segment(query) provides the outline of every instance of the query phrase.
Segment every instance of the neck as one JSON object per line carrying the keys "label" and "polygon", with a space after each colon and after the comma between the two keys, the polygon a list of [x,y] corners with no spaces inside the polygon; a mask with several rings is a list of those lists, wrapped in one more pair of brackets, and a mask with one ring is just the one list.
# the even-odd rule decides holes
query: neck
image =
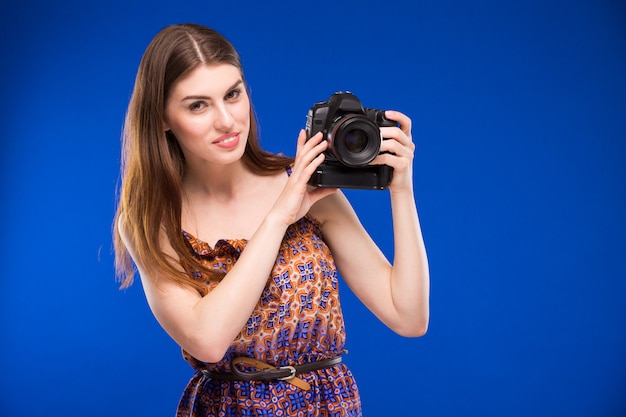
{"label": "neck", "polygon": [[230,199],[234,197],[237,192],[241,191],[253,175],[243,162],[240,160],[236,162],[228,165],[220,165],[186,166],[183,181],[184,192],[188,195],[202,196],[220,199]]}

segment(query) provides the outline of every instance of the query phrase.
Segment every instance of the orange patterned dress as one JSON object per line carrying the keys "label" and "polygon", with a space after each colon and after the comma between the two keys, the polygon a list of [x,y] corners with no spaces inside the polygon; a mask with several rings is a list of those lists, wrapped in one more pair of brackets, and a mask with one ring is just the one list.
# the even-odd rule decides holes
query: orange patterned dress
{"label": "orange patterned dress", "polygon": [[[339,300],[337,271],[330,250],[323,240],[318,222],[307,215],[288,228],[283,240],[273,269],[262,294],[246,325],[219,363],[204,363],[183,352],[185,358],[197,371],[188,384],[179,403],[177,417],[232,416],[361,416],[361,403],[355,380],[344,363],[298,376],[310,384],[311,389],[306,391],[284,381],[233,381],[212,379],[201,373],[204,369],[219,372],[229,372],[232,358],[238,356],[251,357],[275,366],[297,365],[339,356],[344,352],[345,328]],[[219,240],[213,248],[189,234],[184,233],[196,256],[219,277],[228,272],[246,246],[247,240]],[[210,291],[218,285],[220,278],[208,278],[197,272],[195,278],[205,280]]]}

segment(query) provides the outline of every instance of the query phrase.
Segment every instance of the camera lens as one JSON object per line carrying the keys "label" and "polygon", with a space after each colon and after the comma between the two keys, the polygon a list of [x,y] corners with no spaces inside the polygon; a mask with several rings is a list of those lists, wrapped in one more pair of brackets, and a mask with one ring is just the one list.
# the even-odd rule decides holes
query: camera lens
{"label": "camera lens", "polygon": [[347,166],[357,167],[365,165],[372,161],[379,153],[382,140],[379,127],[373,122],[363,115],[359,115],[351,114],[340,117],[332,123],[329,129],[328,134],[329,145],[330,149],[338,161]]}
{"label": "camera lens", "polygon": [[368,140],[366,132],[359,129],[355,129],[345,133],[344,137],[345,147],[347,151],[353,153],[357,153],[361,152],[366,148]]}

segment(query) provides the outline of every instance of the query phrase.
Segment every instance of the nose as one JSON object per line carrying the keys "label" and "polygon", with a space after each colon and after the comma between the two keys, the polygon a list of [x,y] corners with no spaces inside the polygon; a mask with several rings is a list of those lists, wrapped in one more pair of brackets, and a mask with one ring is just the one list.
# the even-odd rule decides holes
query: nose
{"label": "nose", "polygon": [[215,117],[214,124],[216,129],[221,131],[225,131],[229,132],[232,128],[234,124],[234,119],[230,111],[226,105],[222,104],[222,105],[216,107]]}

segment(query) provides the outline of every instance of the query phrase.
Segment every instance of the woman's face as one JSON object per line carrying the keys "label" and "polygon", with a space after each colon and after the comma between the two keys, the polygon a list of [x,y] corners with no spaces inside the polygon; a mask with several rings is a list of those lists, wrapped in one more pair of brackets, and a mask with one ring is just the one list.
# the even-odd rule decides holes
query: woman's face
{"label": "woman's face", "polygon": [[239,69],[229,64],[216,64],[214,65],[202,65],[196,68],[187,76],[176,83],[166,104],[164,122],[164,130],[171,130],[178,141],[188,163],[229,164],[240,160],[244,152],[250,128],[250,104],[248,95]]}

